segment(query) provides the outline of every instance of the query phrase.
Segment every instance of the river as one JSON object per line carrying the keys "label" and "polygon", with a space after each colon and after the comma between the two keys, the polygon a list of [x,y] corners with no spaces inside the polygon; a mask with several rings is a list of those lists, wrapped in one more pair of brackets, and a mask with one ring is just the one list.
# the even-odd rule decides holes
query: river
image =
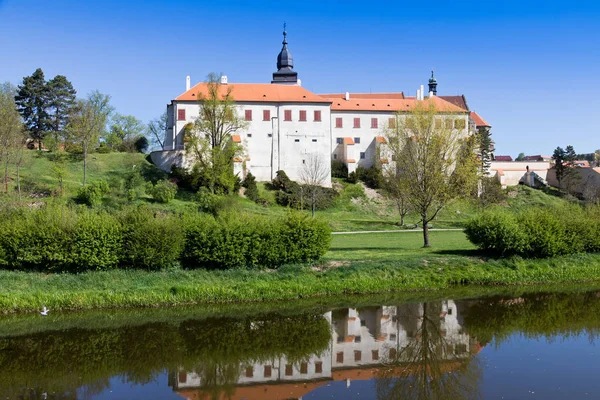
{"label": "river", "polygon": [[343,299],[293,304],[213,306],[123,311],[100,311],[81,313],[50,313],[47,317],[32,315],[0,318],[0,399],[265,399],[559,399],[600,398],[600,350],[597,346],[600,329],[600,289],[559,292],[539,289],[480,297],[399,299],[393,296]]}

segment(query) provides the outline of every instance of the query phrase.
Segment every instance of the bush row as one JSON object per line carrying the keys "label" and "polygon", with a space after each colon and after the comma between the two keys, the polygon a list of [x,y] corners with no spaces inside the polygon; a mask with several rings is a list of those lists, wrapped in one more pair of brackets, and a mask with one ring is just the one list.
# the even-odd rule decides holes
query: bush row
{"label": "bush row", "polygon": [[516,255],[529,258],[538,257],[548,257],[588,252],[600,252],[600,208],[596,206],[583,207],[576,205],[568,205],[558,207],[532,208],[516,213],[496,208],[487,211],[467,222],[465,231],[469,240],[478,247],[492,254],[505,256]]}
{"label": "bush row", "polygon": [[318,259],[327,251],[330,241],[330,232],[326,223],[300,215],[290,214],[284,218],[273,220],[264,218],[225,214],[216,218],[211,215],[201,213],[187,214],[180,216],[169,214],[156,214],[144,206],[126,210],[114,215],[84,208],[54,207],[49,206],[40,210],[17,210],[5,213],[0,223],[0,268],[52,272],[80,272],[92,270],[107,270],[119,268],[137,268],[151,270],[167,268],[179,262],[190,268],[275,267],[287,263],[305,262]]}

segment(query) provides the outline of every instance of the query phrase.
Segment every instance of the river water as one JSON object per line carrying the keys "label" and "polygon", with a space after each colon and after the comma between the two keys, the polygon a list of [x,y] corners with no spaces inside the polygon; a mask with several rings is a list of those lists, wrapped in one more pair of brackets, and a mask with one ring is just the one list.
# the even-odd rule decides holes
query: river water
{"label": "river water", "polygon": [[600,291],[577,290],[566,293],[542,291],[477,298],[433,300],[358,299],[330,304],[252,306],[178,308],[127,312],[105,311],[78,314],[52,313],[47,317],[32,315],[0,319],[0,399],[305,399],[593,399],[600,398],[600,350],[598,346],[600,327]]}

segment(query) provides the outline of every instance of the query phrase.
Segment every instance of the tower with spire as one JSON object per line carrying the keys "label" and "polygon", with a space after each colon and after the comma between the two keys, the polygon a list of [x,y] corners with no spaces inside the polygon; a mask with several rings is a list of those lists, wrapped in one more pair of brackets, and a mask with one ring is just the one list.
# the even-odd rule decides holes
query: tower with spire
{"label": "tower with spire", "polygon": [[434,94],[432,95],[437,95],[437,82],[434,76],[434,72],[432,69],[431,73],[431,77],[429,80],[429,85],[428,83],[429,88],[429,92],[431,92]]}
{"label": "tower with spire", "polygon": [[277,84],[298,85],[298,79],[297,72],[293,71],[293,59],[290,51],[287,46],[287,38],[286,25],[284,22],[283,41],[283,46],[277,58],[277,71],[273,73],[273,79],[271,83]]}

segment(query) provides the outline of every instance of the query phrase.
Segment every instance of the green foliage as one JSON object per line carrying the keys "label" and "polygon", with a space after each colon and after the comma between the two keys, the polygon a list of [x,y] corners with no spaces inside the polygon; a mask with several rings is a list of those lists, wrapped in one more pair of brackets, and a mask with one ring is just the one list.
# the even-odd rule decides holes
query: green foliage
{"label": "green foliage", "polygon": [[178,218],[170,214],[153,214],[151,210],[144,206],[138,208],[119,213],[119,218],[122,224],[123,246],[123,255],[121,259],[122,266],[128,266],[148,270],[166,269],[173,266],[179,258],[183,245],[183,232]]}
{"label": "green foliage", "polygon": [[186,242],[181,261],[189,268],[216,268],[220,269],[246,267],[250,268],[265,267],[274,268],[283,264],[305,262],[318,259],[327,251],[330,241],[330,230],[325,222],[291,213],[284,218],[275,219],[235,214],[225,214],[216,218],[201,214],[187,215],[184,223]]}
{"label": "green foliage", "polygon": [[356,184],[359,180],[359,178],[355,170],[349,174],[348,175],[347,182],[352,184]]}
{"label": "green foliage", "polygon": [[600,248],[600,240],[598,234],[600,230],[600,212],[597,206],[585,208],[575,205],[566,205],[559,207],[529,208],[516,213],[495,209],[484,212],[467,223],[465,231],[469,240],[480,248],[493,254],[504,255],[518,255],[524,257],[550,257],[587,252],[598,252]]}
{"label": "green foliage", "polygon": [[161,180],[155,184],[152,190],[152,195],[155,200],[161,203],[168,203],[175,198],[177,191],[177,185],[171,181],[165,180]]}
{"label": "green foliage", "polygon": [[249,171],[241,185],[245,188],[246,188],[245,195],[247,198],[251,200],[256,202],[260,199],[258,189],[255,178]]}
{"label": "green foliage", "polygon": [[336,159],[331,161],[331,176],[335,178],[348,178],[348,168],[346,164],[341,160]]}
{"label": "green foliage", "polygon": [[[106,270],[118,267],[120,258],[122,255],[122,245],[121,226],[116,218],[104,212],[99,213],[87,212],[83,212],[74,217],[76,223],[72,233],[69,238],[70,246],[70,257],[68,260],[68,270],[71,272],[81,272],[91,270]],[[58,248],[57,252],[65,253],[65,249]]]}
{"label": "green foliage", "polygon": [[502,186],[496,177],[486,177],[481,177],[481,191],[479,199],[483,205],[498,204],[506,200],[507,198],[506,192],[502,190]]}
{"label": "green foliage", "polygon": [[104,180],[100,180],[89,185],[81,187],[77,193],[76,197],[76,201],[87,206],[92,207],[96,206],[100,204],[103,196],[108,193],[110,189],[108,183]]}
{"label": "green foliage", "polygon": [[[271,184],[271,188],[277,191],[275,197],[276,203],[282,206],[289,207],[295,209],[311,209],[311,200],[309,197],[309,191],[304,188],[309,185],[301,185],[291,180],[284,171],[277,171],[276,177]],[[310,190],[314,190],[315,210],[323,210],[334,206],[337,193],[332,188],[318,187],[311,187]]]}
{"label": "green foliage", "polygon": [[374,189],[379,189],[383,187],[384,178],[382,172],[380,168],[373,167],[366,169],[359,166],[356,170],[356,178],[364,182],[367,187]]}

